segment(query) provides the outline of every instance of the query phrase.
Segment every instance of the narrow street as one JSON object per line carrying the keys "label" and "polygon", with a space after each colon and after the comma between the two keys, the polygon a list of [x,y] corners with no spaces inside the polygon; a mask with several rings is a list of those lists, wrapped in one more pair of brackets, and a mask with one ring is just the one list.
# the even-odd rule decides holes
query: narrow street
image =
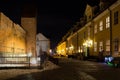
{"label": "narrow street", "polygon": [[70,59],[60,59],[59,64],[60,68],[53,70],[45,71],[44,70],[42,75],[41,78],[43,80],[120,80],[120,75],[119,77],[120,71],[120,69],[118,68],[113,68],[109,66],[104,63],[100,63],[88,61],[82,61]]}
{"label": "narrow street", "polygon": [[[76,60],[69,58],[70,59],[64,58],[59,58],[59,63],[60,64],[56,65],[52,63],[47,63],[45,68],[43,69],[14,69],[8,70],[10,69],[6,70],[0,70],[0,80],[120,80],[120,68],[114,68],[109,66],[104,63],[93,62],[89,61],[84,61]],[[3,78],[4,77],[6,78]]]}

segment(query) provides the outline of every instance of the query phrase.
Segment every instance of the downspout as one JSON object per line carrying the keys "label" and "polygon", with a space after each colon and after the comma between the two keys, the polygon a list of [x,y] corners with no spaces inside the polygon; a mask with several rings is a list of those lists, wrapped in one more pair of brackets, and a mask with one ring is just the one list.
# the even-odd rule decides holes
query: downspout
{"label": "downspout", "polygon": [[78,31],[77,33],[77,54],[79,49],[78,46]]}
{"label": "downspout", "polygon": [[113,44],[112,39],[112,13],[109,7],[108,9],[110,13],[110,56],[112,56],[112,42]]}

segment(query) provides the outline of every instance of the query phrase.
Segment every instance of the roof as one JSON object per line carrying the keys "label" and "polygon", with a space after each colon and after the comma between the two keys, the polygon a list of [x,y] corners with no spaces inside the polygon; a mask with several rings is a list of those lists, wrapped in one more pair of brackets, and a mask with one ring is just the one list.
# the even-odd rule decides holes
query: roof
{"label": "roof", "polygon": [[39,40],[49,40],[49,39],[45,37],[42,33],[38,33],[36,37],[38,41]]}

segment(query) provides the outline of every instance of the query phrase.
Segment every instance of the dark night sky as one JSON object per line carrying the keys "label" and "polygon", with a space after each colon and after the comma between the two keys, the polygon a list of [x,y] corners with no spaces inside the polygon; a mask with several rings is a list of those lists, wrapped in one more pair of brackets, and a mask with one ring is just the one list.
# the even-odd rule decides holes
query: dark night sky
{"label": "dark night sky", "polygon": [[[98,0],[68,0],[70,1],[66,0],[1,0],[0,3],[0,10],[12,20],[16,23],[20,24],[20,21],[21,13],[23,5],[30,4],[31,4],[32,7],[35,4],[37,6],[38,14],[37,12],[38,18],[37,33],[44,33],[42,34],[46,36],[46,37],[50,39],[51,43],[51,47],[54,48],[56,45],[62,38],[73,25],[78,21],[79,21],[80,18],[83,14],[87,3],[92,5],[94,3],[96,4],[95,1],[98,2],[100,1]],[[92,4],[91,3],[92,1]]]}

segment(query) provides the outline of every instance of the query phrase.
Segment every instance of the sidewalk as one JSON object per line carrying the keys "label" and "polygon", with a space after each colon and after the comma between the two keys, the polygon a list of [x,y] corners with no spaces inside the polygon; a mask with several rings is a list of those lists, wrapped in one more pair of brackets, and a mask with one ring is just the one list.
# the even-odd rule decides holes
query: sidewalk
{"label": "sidewalk", "polygon": [[[44,70],[45,68],[45,70],[48,69],[58,68],[60,66],[58,66],[54,63],[51,61],[47,60],[47,62],[46,60],[42,66]],[[43,69],[41,68],[40,68],[40,64],[38,63],[36,64],[30,64],[30,67],[27,68],[34,69]]]}
{"label": "sidewalk", "polygon": [[37,68],[39,67],[39,66],[31,64],[30,68],[12,68],[8,69],[10,68],[6,69],[0,69],[0,80],[34,80],[31,74],[34,73],[42,73],[43,71],[57,69],[55,68],[59,68],[60,67],[50,61],[46,61],[44,65],[44,68],[42,69]]}

